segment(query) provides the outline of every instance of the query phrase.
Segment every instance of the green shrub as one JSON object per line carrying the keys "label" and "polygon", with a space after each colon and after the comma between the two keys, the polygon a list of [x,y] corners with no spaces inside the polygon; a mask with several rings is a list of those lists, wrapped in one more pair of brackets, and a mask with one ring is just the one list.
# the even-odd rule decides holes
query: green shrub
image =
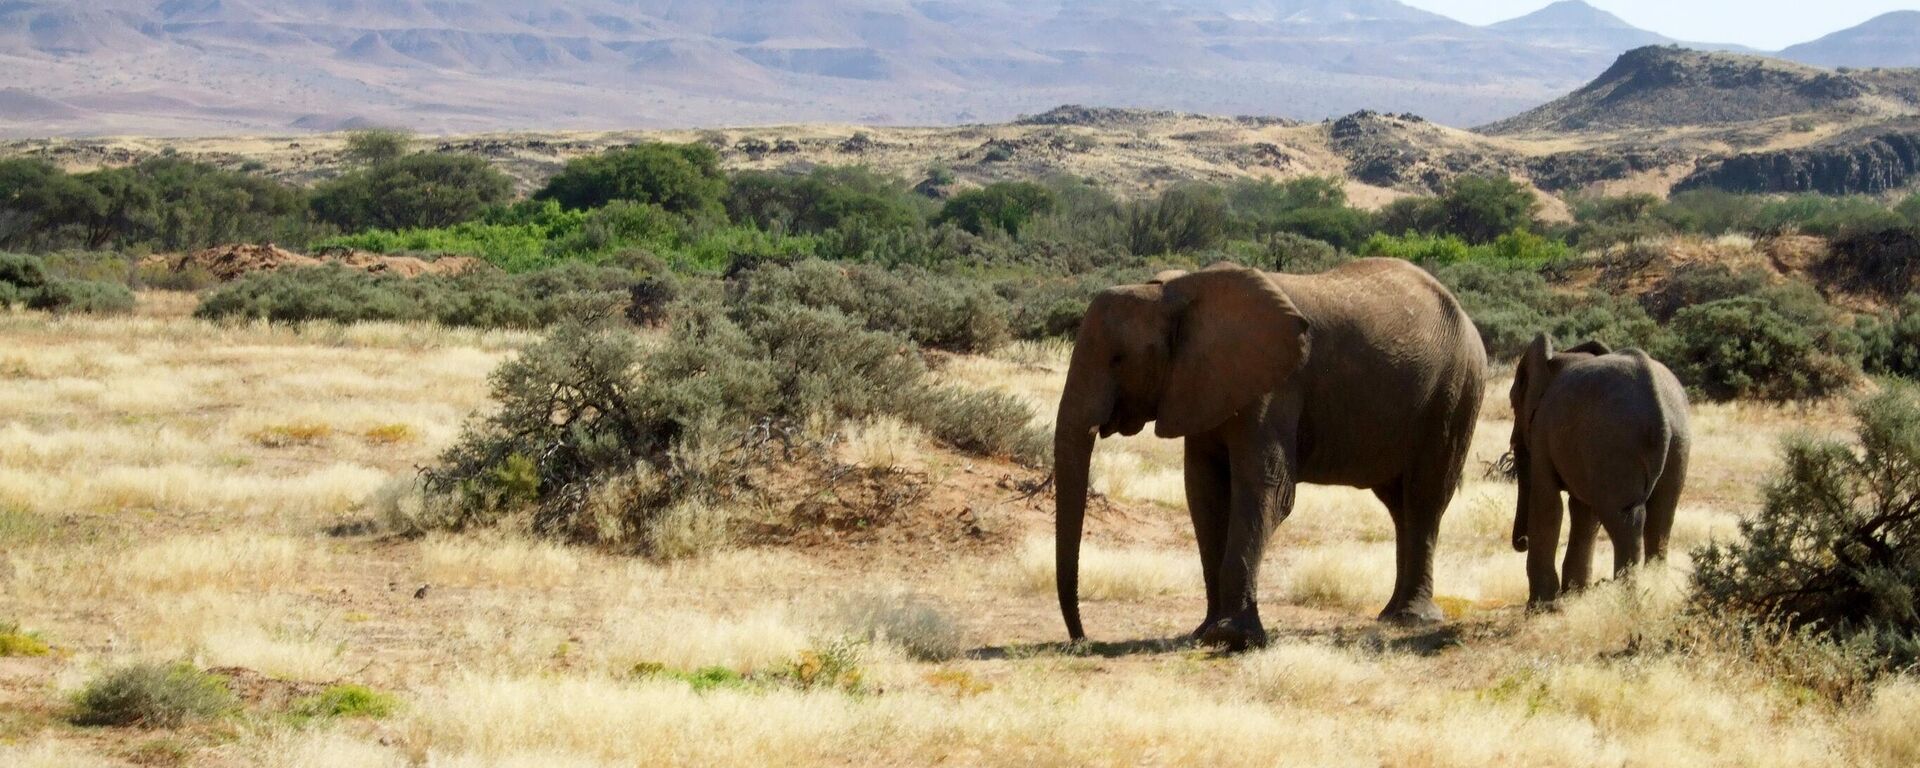
{"label": "green shrub", "polygon": [[1865,351],[1863,368],[1869,373],[1920,379],[1920,294],[1909,294],[1899,306],[1882,318],[1865,318],[1858,327]]}
{"label": "green shrub", "polygon": [[1495,360],[1515,360],[1539,332],[1551,333],[1563,347],[1597,339],[1619,348],[1663,349],[1667,344],[1665,331],[1632,299],[1594,291],[1576,294],[1554,291],[1538,273],[1511,269],[1484,262],[1466,262],[1433,270],[1436,277],[1450,289],[1475,322],[1490,357]]}
{"label": "green shrub", "polygon": [[982,282],[956,276],[935,275],[913,267],[890,269],[867,265],[838,264],[809,259],[788,267],[762,268],[741,276],[746,287],[740,301],[750,304],[789,302],[811,307],[832,308],[864,321],[869,329],[900,333],[922,346],[958,352],[989,352],[1009,340],[1007,303]]}
{"label": "green shrub", "polygon": [[75,724],[86,726],[137,726],[147,728],[172,728],[198,720],[222,716],[236,709],[239,704],[224,678],[200,670],[187,663],[164,664],[142,663],[113,670],[90,682],[74,697],[71,719]]}
{"label": "green shrub", "polygon": [[394,696],[357,684],[341,684],[330,686],[318,693],[295,702],[291,709],[291,714],[298,718],[313,719],[352,718],[381,719],[388,717],[397,709],[398,703]]}
{"label": "green shrub", "polygon": [[1846,359],[1847,343],[1832,326],[1814,326],[1790,316],[1793,311],[1760,297],[1742,296],[1684,308],[1675,314],[1672,324],[1673,341],[1661,357],[1689,387],[1714,400],[1751,399],[1782,401],[1825,396],[1841,391],[1853,383],[1855,366]]}
{"label": "green shrub", "polygon": [[1920,592],[1920,496],[1920,407],[1910,390],[1893,388],[1856,405],[1858,448],[1851,441],[1794,438],[1785,445],[1783,470],[1768,483],[1762,512],[1741,522],[1737,540],[1711,544],[1694,552],[1694,601],[1707,613],[1775,620],[1871,645],[1887,668],[1901,668],[1920,661]]}
{"label": "green shrub", "polygon": [[1715,189],[1698,189],[1677,193],[1654,215],[1678,231],[1713,236],[1736,232],[1756,232],[1763,198],[1752,195],[1742,195]]}
{"label": "green shrub", "polygon": [[263,319],[278,322],[432,322],[444,325],[485,328],[541,328],[570,313],[611,308],[628,299],[638,275],[625,269],[574,264],[522,275],[476,272],[454,276],[425,276],[409,279],[391,275],[371,274],[337,266],[252,274],[204,295],[195,315],[207,319]]}
{"label": "green shrub", "polygon": [[1794,231],[1829,237],[1840,237],[1900,227],[1905,223],[1903,217],[1876,199],[1862,196],[1835,196],[1815,194],[1800,194],[1766,200],[1748,229],[1763,232]]}
{"label": "green shrub", "polygon": [[512,196],[512,180],[482,158],[466,155],[420,153],[377,162],[316,187],[311,204],[317,217],[346,231],[428,229],[448,227],[478,218],[487,208],[506,203]]}
{"label": "green shrub", "polygon": [[[425,475],[429,493],[449,500],[426,525],[456,528],[494,524],[521,511],[531,511],[535,531],[566,538],[607,540],[651,528],[663,512],[684,505],[723,501],[745,474],[777,457],[760,451],[767,436],[779,434],[784,445],[811,427],[830,429],[841,422],[888,414],[903,418],[959,448],[1035,460],[1040,456],[1030,413],[1009,397],[956,392],[934,385],[913,345],[898,335],[869,330],[837,309],[805,306],[787,301],[739,302],[726,306],[692,300],[676,310],[673,328],[665,344],[644,352],[629,333],[606,325],[562,323],[548,337],[498,369],[491,380],[498,411],[472,425]],[[621,478],[630,493],[607,518],[594,504],[594,490]]]}
{"label": "green shrub", "polygon": [[1511,269],[1535,269],[1571,258],[1571,250],[1563,243],[1521,229],[1497,237],[1486,245],[1472,245],[1455,235],[1426,235],[1412,234],[1393,236],[1377,233],[1362,244],[1360,252],[1366,256],[1400,258],[1430,267],[1439,267],[1471,261],[1498,264]]}
{"label": "green shrub", "polygon": [[1687,307],[1725,299],[1759,294],[1767,290],[1772,283],[1771,275],[1759,269],[1747,269],[1736,271],[1726,265],[1710,263],[1697,263],[1679,266],[1666,278],[1641,295],[1640,302],[1653,317],[1662,322],[1669,322],[1677,312]]}
{"label": "green shrub", "polygon": [[1920,193],[1915,193],[1908,196],[1896,206],[1895,211],[1905,219],[1909,226],[1920,227]]}
{"label": "green shrub", "polygon": [[9,285],[21,291],[36,289],[45,285],[48,280],[44,263],[40,258],[32,256],[0,252],[0,284]]}
{"label": "green shrub", "polygon": [[24,295],[25,304],[32,309],[63,313],[104,314],[122,314],[132,311],[136,304],[135,297],[125,285],[117,283],[55,279]]}
{"label": "green shrub", "polygon": [[719,165],[719,155],[709,144],[688,144],[647,143],[569,161],[563,170],[534,195],[534,200],[551,200],[570,210],[585,210],[602,207],[617,200],[654,205],[672,213],[693,217],[718,216],[724,212],[723,199],[728,182]]}
{"label": "green shrub", "polygon": [[1261,242],[1247,244],[1259,248],[1258,254],[1246,253],[1247,258],[1235,260],[1254,265],[1259,269],[1297,274],[1315,274],[1338,266],[1353,259],[1331,243],[1300,234],[1283,231],[1267,235]]}

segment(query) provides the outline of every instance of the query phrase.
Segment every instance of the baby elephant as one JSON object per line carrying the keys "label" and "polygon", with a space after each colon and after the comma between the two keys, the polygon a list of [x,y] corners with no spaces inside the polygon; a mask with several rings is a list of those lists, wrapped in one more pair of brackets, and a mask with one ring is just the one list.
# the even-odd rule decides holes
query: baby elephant
{"label": "baby elephant", "polygon": [[[1528,553],[1530,605],[1545,606],[1561,595],[1587,586],[1597,526],[1605,526],[1614,548],[1616,576],[1647,559],[1663,560],[1686,473],[1690,440],[1687,399],[1680,383],[1666,367],[1635,348],[1616,353],[1600,342],[1588,342],[1556,355],[1550,338],[1543,333],[1532,344],[1519,366],[1511,394],[1515,423],[1512,441],[1520,491],[1512,540],[1515,550]],[[1562,518],[1561,492],[1569,494],[1572,522],[1562,580],[1553,569]]]}

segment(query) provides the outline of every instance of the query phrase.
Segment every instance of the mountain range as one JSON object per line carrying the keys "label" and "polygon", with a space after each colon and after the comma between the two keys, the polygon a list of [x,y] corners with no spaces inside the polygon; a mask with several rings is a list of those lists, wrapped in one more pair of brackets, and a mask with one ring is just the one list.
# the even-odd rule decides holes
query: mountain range
{"label": "mountain range", "polygon": [[[1601,73],[1626,49],[1674,42],[1577,0],[1564,0],[1517,19],[1481,28],[1390,0],[558,0],[538,4],[496,0],[3,0],[0,11],[0,135],[273,133],[391,125],[438,133],[544,128],[674,127],[809,122],[946,124],[1004,120],[1066,102],[1320,120],[1364,108],[1418,113],[1445,124],[1472,125],[1506,118],[1555,98]],[[1782,53],[1821,66],[1900,64],[1920,54],[1920,12],[1893,14]]]}

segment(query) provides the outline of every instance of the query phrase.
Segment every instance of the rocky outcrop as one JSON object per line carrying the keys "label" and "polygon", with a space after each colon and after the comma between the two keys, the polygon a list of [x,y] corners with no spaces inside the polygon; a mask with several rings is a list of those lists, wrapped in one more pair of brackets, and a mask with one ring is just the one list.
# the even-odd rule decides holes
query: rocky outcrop
{"label": "rocky outcrop", "polygon": [[1825,143],[1808,148],[1745,154],[1705,163],[1701,169],[1677,184],[1674,191],[1704,188],[1713,188],[1736,192],[1767,193],[1815,192],[1827,194],[1876,194],[1901,188],[1920,179],[1920,125],[1907,130],[1883,133],[1858,140]]}
{"label": "rocky outcrop", "polygon": [[1446,135],[1441,129],[1414,115],[1391,115],[1362,110],[1333,121],[1329,129],[1331,147],[1348,162],[1347,176],[1362,183],[1419,193],[1438,193],[1454,178],[1462,174],[1505,175],[1517,169],[1513,158],[1478,145],[1462,144]]}
{"label": "rocky outcrop", "polygon": [[1674,148],[1649,147],[1565,152],[1532,159],[1527,162],[1527,171],[1535,185],[1548,192],[1578,189],[1597,182],[1625,179],[1635,174],[1663,169],[1690,162],[1693,158],[1690,153]]}

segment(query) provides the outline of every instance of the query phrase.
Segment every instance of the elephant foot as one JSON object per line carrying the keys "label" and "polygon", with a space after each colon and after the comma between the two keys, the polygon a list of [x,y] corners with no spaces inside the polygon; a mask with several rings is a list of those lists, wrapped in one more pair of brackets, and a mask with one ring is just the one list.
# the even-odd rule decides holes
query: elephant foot
{"label": "elephant foot", "polygon": [[1393,624],[1406,625],[1437,624],[1445,622],[1445,614],[1431,598],[1427,598],[1408,602],[1400,606],[1389,605],[1379,616],[1380,621]]}
{"label": "elephant foot", "polygon": [[1200,629],[1196,636],[1201,643],[1212,646],[1218,646],[1228,653],[1240,653],[1250,649],[1266,647],[1269,638],[1263,627],[1256,620],[1249,622],[1226,617]]}
{"label": "elephant foot", "polygon": [[1526,612],[1530,615],[1551,614],[1560,612],[1560,604],[1554,600],[1531,599],[1526,606]]}

